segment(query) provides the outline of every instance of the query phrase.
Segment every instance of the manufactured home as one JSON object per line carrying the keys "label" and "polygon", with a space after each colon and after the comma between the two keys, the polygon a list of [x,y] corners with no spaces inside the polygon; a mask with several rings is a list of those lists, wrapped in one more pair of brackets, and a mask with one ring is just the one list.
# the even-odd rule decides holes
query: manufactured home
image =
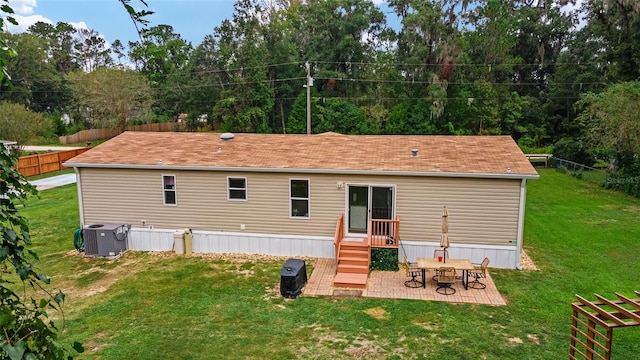
{"label": "manufactured home", "polygon": [[192,251],[206,253],[254,253],[287,256],[336,257],[336,240],[384,235],[380,246],[398,247],[401,258],[430,257],[439,246],[442,229],[442,208],[447,207],[449,214],[450,257],[467,258],[477,262],[488,256],[495,268],[519,268],[522,243],[527,180],[538,178],[538,174],[510,136],[345,135],[330,133],[313,135],[126,132],[64,163],[76,170],[81,224],[85,226],[98,223],[122,223],[131,225],[128,242],[128,249],[152,251],[171,251],[175,245],[175,233],[187,229],[192,235]]}

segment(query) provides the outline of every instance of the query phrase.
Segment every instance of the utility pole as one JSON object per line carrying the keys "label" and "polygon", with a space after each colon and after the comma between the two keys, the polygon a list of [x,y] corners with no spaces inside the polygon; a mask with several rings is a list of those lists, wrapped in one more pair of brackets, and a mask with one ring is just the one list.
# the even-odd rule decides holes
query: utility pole
{"label": "utility pole", "polygon": [[307,82],[305,86],[307,91],[307,135],[311,135],[311,110],[310,91],[310,87],[313,86],[313,79],[310,75],[310,65],[307,61],[305,63]]}

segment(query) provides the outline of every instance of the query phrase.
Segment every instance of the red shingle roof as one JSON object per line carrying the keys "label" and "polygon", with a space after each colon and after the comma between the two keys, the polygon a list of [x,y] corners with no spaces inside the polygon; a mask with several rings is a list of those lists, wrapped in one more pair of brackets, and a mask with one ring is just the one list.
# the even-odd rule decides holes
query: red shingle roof
{"label": "red shingle roof", "polygon": [[[239,133],[230,141],[221,140],[219,133],[186,133],[126,132],[68,161],[67,166],[90,167],[153,167],[157,166],[191,168],[241,168],[287,170],[324,170],[328,173],[335,171],[416,173],[497,174],[513,177],[538,177],[535,170],[510,136],[441,136],[419,135],[344,135],[333,133],[313,135],[255,134]],[[412,157],[412,149],[418,149],[418,156]]]}

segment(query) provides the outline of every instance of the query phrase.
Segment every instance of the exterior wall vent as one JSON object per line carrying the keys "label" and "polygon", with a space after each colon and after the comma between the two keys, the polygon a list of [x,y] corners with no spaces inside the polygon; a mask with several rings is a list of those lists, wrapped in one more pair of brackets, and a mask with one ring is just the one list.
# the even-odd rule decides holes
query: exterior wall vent
{"label": "exterior wall vent", "polygon": [[411,150],[411,157],[416,157],[418,156],[418,152],[419,150],[415,148]]}
{"label": "exterior wall vent", "polygon": [[234,134],[229,132],[228,132],[221,134],[220,139],[224,141],[230,141],[234,138]]}

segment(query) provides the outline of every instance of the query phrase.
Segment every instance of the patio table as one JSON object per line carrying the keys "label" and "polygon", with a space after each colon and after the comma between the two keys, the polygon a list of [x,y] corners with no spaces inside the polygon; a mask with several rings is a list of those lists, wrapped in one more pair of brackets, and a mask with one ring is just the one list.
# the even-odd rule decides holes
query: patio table
{"label": "patio table", "polygon": [[474,266],[469,259],[455,259],[447,258],[446,262],[440,261],[436,258],[417,258],[418,268],[422,269],[422,277],[423,287],[426,287],[426,269],[438,269],[441,267],[453,267],[457,271],[462,271],[462,282],[464,286],[465,290],[468,290],[468,274],[470,270],[474,270]]}

